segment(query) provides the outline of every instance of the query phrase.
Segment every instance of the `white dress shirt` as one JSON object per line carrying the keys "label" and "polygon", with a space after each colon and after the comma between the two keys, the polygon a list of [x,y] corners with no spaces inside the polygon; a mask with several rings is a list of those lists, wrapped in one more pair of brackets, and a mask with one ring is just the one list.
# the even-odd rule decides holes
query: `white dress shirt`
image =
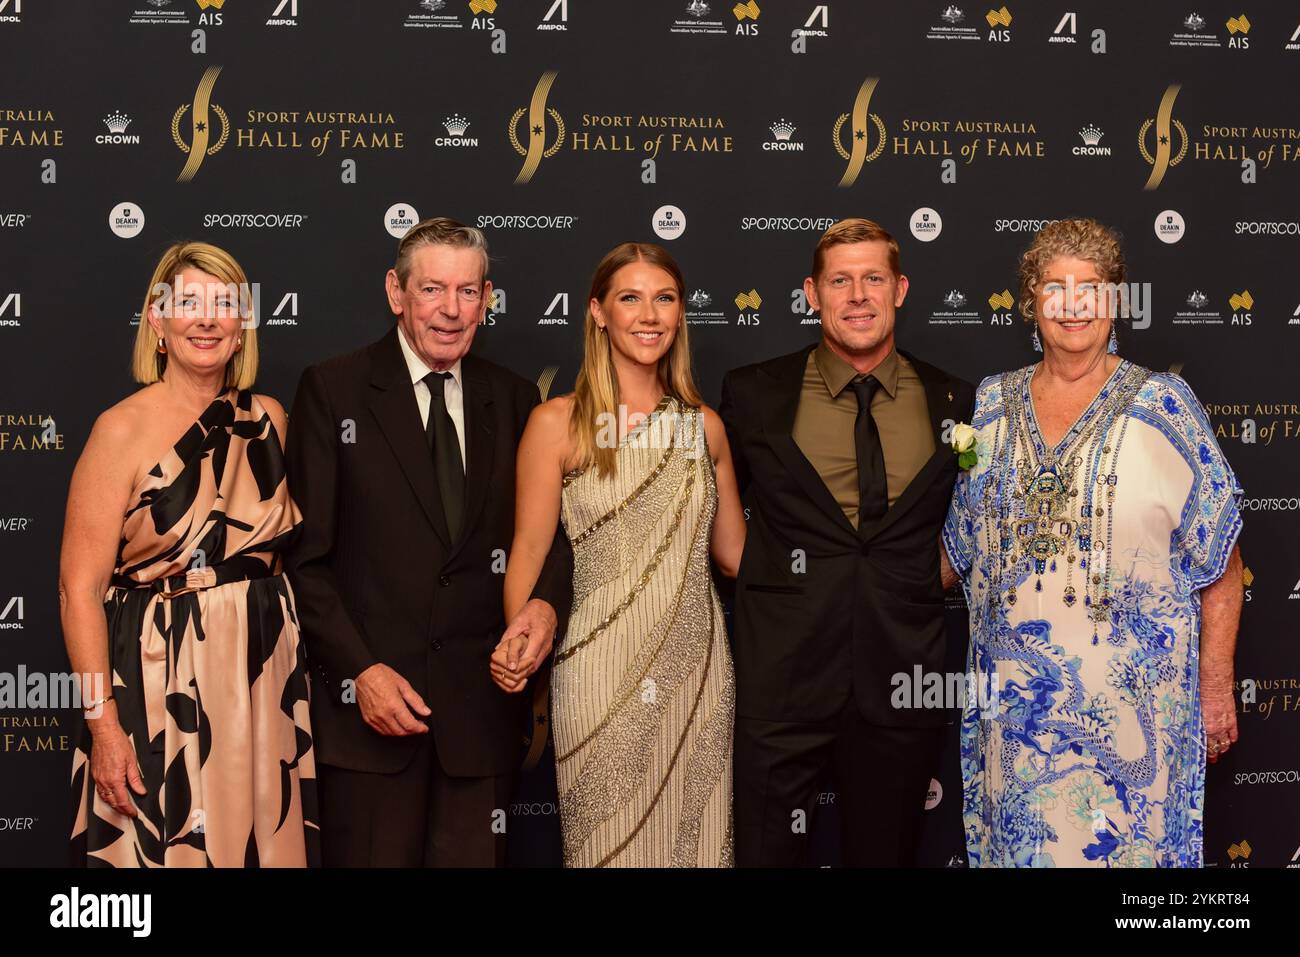
{"label": "white dress shirt", "polygon": [[[407,341],[406,334],[398,325],[398,338],[414,389],[422,424],[427,429],[432,394],[423,379],[432,371],[415,352]],[[447,410],[455,427],[461,454],[462,469],[465,461],[465,435],[462,372],[462,363],[459,359],[447,370],[452,376],[444,382],[444,399]]]}

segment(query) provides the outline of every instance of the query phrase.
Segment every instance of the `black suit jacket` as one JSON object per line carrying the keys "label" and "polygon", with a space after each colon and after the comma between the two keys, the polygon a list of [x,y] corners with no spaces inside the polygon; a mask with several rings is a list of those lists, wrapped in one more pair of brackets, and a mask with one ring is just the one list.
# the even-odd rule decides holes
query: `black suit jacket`
{"label": "black suit jacket", "polygon": [[872,724],[915,727],[941,725],[948,716],[943,709],[896,710],[890,704],[893,674],[940,670],[944,661],[945,634],[938,554],[939,538],[957,473],[956,454],[940,439],[946,422],[969,421],[974,401],[973,386],[905,353],[923,382],[937,451],[881,519],[856,530],[791,435],[807,359],[815,344],[792,354],[734,370],[724,378],[721,409],[748,518],[747,540],[737,579],[733,637],[738,716],[777,721],[821,721],[839,714],[852,692],[864,718]]}
{"label": "black suit jacket", "polygon": [[[304,517],[301,534],[289,555],[289,575],[313,676],[320,678],[310,702],[317,761],[351,770],[390,773],[406,767],[423,736],[382,736],[364,724],[354,693],[348,701],[344,683],[379,661],[401,673],[430,706],[429,722],[440,764],[450,776],[482,776],[506,773],[520,762],[526,694],[506,695],[489,678],[489,657],[504,629],[503,573],[514,530],[516,448],[530,412],[540,401],[536,385],[472,354],[462,360],[465,426],[466,500],[463,528],[456,542],[449,539],[432,459],[395,325],[378,343],[311,367],[303,374],[291,411],[286,448],[288,482]],[[562,636],[571,601],[572,554],[561,530],[534,593],[556,607]]]}

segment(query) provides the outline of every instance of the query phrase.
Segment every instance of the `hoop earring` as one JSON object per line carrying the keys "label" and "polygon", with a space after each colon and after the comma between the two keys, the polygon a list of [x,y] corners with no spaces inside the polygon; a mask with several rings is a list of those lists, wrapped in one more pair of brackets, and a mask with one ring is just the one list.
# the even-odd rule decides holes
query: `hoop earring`
{"label": "hoop earring", "polygon": [[1035,319],[1031,341],[1035,352],[1042,353],[1043,349],[1039,333],[1037,321]]}

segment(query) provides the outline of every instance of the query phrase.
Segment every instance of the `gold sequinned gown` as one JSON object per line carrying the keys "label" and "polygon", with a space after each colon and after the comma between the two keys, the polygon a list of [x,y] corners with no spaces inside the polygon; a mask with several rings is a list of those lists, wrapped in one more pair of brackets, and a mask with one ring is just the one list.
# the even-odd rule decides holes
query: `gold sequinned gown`
{"label": "gold sequinned gown", "polygon": [[216,399],[134,491],[124,522],[112,587],[105,598],[114,696],[120,722],[134,749],[147,794],[128,791],[138,816],[121,815],[100,796],[90,774],[93,741],[87,731],[74,757],[72,784],[77,803],[72,840],[75,858],[91,867],[303,867],[318,863],[318,825],[306,662],[289,581],[280,571],[281,557],[302,518],[286,484],[281,444],[268,413],[250,392],[231,389]]}
{"label": "gold sequinned gown", "polygon": [[721,608],[710,576],[709,541],[718,499],[702,414],[667,397],[617,449],[617,474],[601,479],[594,468],[565,477],[561,517],[575,553],[573,610],[552,677],[552,716],[565,866],[732,867],[731,809],[734,674]]}

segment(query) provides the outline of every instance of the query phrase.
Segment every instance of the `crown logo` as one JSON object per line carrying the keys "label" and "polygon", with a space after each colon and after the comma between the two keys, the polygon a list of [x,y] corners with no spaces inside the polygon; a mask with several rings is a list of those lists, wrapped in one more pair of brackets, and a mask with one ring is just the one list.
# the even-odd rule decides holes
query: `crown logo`
{"label": "crown logo", "polygon": [[966,298],[960,291],[953,289],[948,292],[943,299],[944,304],[951,309],[957,309],[962,307],[967,302]]}
{"label": "crown logo", "polygon": [[444,119],[443,124],[448,134],[452,136],[462,136],[470,124],[468,120],[458,114],[454,114]]}
{"label": "crown logo", "polygon": [[965,18],[964,12],[958,7],[954,5],[950,5],[944,9],[941,15],[941,19],[950,24],[954,24],[962,22]]}
{"label": "crown logo", "polygon": [[1188,30],[1199,31],[1205,27],[1206,21],[1197,13],[1193,11],[1184,21],[1184,25]]}
{"label": "crown logo", "polygon": [[114,111],[106,116],[103,121],[110,133],[117,134],[123,134],[131,123],[131,118],[118,111]]}
{"label": "crown logo", "polygon": [[783,118],[769,127],[778,141],[789,141],[796,127]]}
{"label": "crown logo", "polygon": [[1079,132],[1079,134],[1087,146],[1096,146],[1104,135],[1103,131],[1090,124],[1082,128]]}

